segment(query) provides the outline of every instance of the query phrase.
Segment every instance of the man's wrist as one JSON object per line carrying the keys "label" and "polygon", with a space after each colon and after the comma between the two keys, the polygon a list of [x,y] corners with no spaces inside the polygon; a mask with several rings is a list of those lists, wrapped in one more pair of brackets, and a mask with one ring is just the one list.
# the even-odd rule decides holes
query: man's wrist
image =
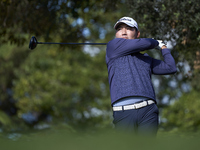
{"label": "man's wrist", "polygon": [[164,45],[160,48],[162,49],[166,49],[167,47],[168,46]]}

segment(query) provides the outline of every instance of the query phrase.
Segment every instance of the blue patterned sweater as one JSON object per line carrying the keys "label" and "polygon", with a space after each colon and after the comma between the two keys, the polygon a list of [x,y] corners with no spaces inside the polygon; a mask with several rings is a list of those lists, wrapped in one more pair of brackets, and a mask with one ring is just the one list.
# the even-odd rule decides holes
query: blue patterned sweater
{"label": "blue patterned sweater", "polygon": [[162,55],[164,59],[163,61],[161,60],[155,59],[145,54],[138,53],[141,51],[152,49],[158,46],[158,42],[156,40],[148,38],[134,39],[128,39],[116,38],[112,40],[107,44],[106,55],[106,60],[108,72],[108,78],[110,87],[111,103],[112,105],[116,101],[122,98],[132,96],[141,96],[146,97],[152,99],[156,101],[155,94],[151,79],[151,74],[161,75],[172,74],[176,72],[176,65],[174,59],[171,54],[169,49],[162,49]]}

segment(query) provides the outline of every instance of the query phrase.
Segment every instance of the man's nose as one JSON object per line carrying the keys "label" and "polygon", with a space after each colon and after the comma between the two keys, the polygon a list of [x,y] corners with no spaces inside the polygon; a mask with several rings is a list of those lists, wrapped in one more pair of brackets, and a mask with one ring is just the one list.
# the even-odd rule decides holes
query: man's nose
{"label": "man's nose", "polygon": [[122,28],[122,34],[126,34],[126,28]]}

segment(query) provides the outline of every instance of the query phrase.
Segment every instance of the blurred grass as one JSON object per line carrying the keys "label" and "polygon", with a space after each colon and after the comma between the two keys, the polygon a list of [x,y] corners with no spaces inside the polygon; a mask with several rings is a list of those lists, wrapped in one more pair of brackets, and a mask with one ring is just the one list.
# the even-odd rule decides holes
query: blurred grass
{"label": "blurred grass", "polygon": [[1,133],[0,136],[0,150],[48,150],[107,150],[125,150],[130,149],[147,150],[145,149],[152,150],[195,150],[199,149],[199,145],[200,137],[199,135],[191,136],[194,134],[174,134],[163,132],[158,133],[157,137],[149,137],[135,136],[128,134],[117,133],[111,129],[110,130],[90,131],[91,130],[83,131],[75,131],[73,132],[67,129],[64,128],[60,129],[55,129],[57,130],[48,129],[40,131],[31,132],[23,133],[10,133],[5,134]]}

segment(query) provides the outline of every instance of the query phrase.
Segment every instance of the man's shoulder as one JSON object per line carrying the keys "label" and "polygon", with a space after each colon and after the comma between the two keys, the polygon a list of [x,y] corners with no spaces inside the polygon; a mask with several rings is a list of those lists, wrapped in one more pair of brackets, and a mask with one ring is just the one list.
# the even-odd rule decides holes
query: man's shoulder
{"label": "man's shoulder", "polygon": [[113,51],[113,50],[117,48],[115,47],[117,47],[121,44],[119,43],[123,43],[119,41],[123,40],[125,39],[119,38],[115,38],[113,39],[112,40],[108,42],[107,47],[107,51]]}

